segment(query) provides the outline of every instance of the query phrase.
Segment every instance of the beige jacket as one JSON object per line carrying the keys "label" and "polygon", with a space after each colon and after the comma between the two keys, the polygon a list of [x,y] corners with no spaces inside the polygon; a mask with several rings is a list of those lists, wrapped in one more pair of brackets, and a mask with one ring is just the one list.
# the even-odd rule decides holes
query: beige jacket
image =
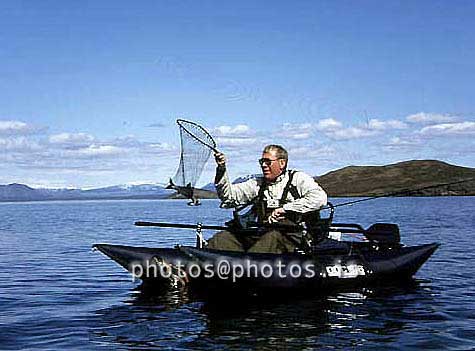
{"label": "beige jacket", "polygon": [[[302,172],[298,171],[293,176],[292,182],[301,198],[295,199],[289,191],[287,198],[288,202],[282,206],[285,211],[292,211],[300,213],[305,213],[317,210],[327,204],[327,193],[316,183],[312,177]],[[218,196],[221,199],[223,207],[230,208],[250,203],[258,194],[260,188],[264,183],[263,177],[252,178],[242,183],[232,184],[229,179],[226,171],[219,181],[215,184]],[[281,200],[285,186],[287,185],[289,178],[289,171],[286,171],[273,182],[267,185],[267,189],[264,190],[264,200],[269,202],[273,199],[277,200]]]}

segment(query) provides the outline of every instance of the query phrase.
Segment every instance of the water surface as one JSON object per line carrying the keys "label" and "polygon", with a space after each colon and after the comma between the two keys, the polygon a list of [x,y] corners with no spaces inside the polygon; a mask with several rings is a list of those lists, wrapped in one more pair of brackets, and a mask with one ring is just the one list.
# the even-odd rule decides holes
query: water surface
{"label": "water surface", "polygon": [[[214,224],[220,224],[232,214],[219,208],[215,200],[204,201],[201,207],[189,207],[182,201],[73,201],[0,204],[0,350],[34,349],[43,350],[73,349],[77,350],[144,349],[194,350],[251,349],[273,350],[277,349],[408,350],[430,349],[437,350],[464,350],[475,349],[474,257],[475,197],[439,197],[435,198],[396,198],[380,199],[337,209],[336,222],[357,222],[366,227],[375,222],[394,222],[400,224],[402,240],[407,244],[441,242],[442,246],[417,274],[414,285],[335,293],[328,296],[303,297],[287,296],[270,299],[230,299],[229,303],[203,301],[184,292],[174,291],[159,294],[141,288],[124,270],[99,253],[91,251],[91,244],[102,242],[143,246],[171,246],[177,243],[193,245],[195,241],[194,232],[180,229],[141,228],[133,227],[134,220],[146,220]],[[213,232],[204,232],[208,238]]]}

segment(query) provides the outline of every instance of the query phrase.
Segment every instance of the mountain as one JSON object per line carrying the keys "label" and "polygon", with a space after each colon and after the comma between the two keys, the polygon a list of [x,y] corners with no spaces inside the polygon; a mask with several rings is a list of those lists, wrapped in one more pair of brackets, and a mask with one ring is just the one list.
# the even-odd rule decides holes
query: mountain
{"label": "mountain", "polygon": [[35,189],[22,184],[11,184],[7,185],[0,185],[0,201],[33,201],[56,200],[83,200],[106,199],[162,199],[169,198],[175,191],[166,189],[162,186],[153,184],[129,185],[120,185],[87,190],[79,189]]}
{"label": "mountain", "polygon": [[[315,178],[331,197],[373,196],[406,190],[417,189],[434,185],[454,182],[467,179],[475,179],[475,169],[457,166],[434,160],[413,160],[382,166],[348,166]],[[37,189],[21,184],[0,185],[0,202],[15,201],[75,200],[114,199],[157,199],[180,198],[174,190],[170,190],[156,184],[120,185],[87,190],[79,189]],[[425,189],[404,194],[408,196],[432,196],[465,195],[475,196],[475,180],[472,181],[429,189]],[[199,198],[217,198],[213,183],[194,191]],[[256,176],[254,175],[238,178],[232,183],[239,183]]]}
{"label": "mountain", "polygon": [[48,200],[48,195],[38,191],[37,190],[22,184],[13,183],[8,185],[0,185],[0,201],[22,201],[43,200]]}
{"label": "mountain", "polygon": [[100,198],[166,198],[174,192],[161,186],[153,184],[141,184],[139,185],[123,185],[111,186],[102,188],[86,190],[82,191],[83,196],[89,197]]}
{"label": "mountain", "polygon": [[[475,169],[457,166],[434,160],[412,160],[384,166],[349,166],[315,178],[318,183],[325,189],[330,196],[371,196],[411,189],[416,189],[439,184],[455,182],[461,180],[475,178]],[[475,195],[475,181],[410,192],[407,196],[436,196],[459,195]]]}

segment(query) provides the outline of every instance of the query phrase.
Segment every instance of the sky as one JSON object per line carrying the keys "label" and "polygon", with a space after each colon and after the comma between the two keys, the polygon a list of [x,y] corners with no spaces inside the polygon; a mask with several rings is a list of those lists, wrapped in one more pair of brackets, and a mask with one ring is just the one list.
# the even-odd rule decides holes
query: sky
{"label": "sky", "polygon": [[[258,159],[265,144],[281,144],[289,150],[289,167],[317,176],[348,165],[384,165],[412,159],[435,159],[466,167],[475,167],[475,21],[475,1],[462,1],[235,1],[40,1],[2,0],[0,6],[0,184],[21,183],[36,187],[74,187],[89,188],[121,184],[166,183],[178,168],[180,141],[176,118],[182,118],[199,123],[215,138],[219,149],[227,155],[230,177],[259,173]],[[212,181],[214,162],[210,159],[200,180],[203,185]]]}

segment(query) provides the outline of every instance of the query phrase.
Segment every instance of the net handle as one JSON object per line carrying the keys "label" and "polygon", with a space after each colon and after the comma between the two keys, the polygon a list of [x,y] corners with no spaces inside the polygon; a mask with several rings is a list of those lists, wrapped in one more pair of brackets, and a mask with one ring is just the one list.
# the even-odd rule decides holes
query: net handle
{"label": "net handle", "polygon": [[[216,153],[220,153],[221,152],[217,149],[216,148],[216,143],[211,135],[201,126],[194,122],[189,121],[182,119],[177,119],[177,121],[176,121],[180,128],[181,128],[189,135],[194,139],[203,145],[207,147]],[[201,130],[213,141],[214,145],[214,146],[207,143],[203,141],[197,137],[191,132],[181,123],[187,123],[193,125],[197,127]]]}

